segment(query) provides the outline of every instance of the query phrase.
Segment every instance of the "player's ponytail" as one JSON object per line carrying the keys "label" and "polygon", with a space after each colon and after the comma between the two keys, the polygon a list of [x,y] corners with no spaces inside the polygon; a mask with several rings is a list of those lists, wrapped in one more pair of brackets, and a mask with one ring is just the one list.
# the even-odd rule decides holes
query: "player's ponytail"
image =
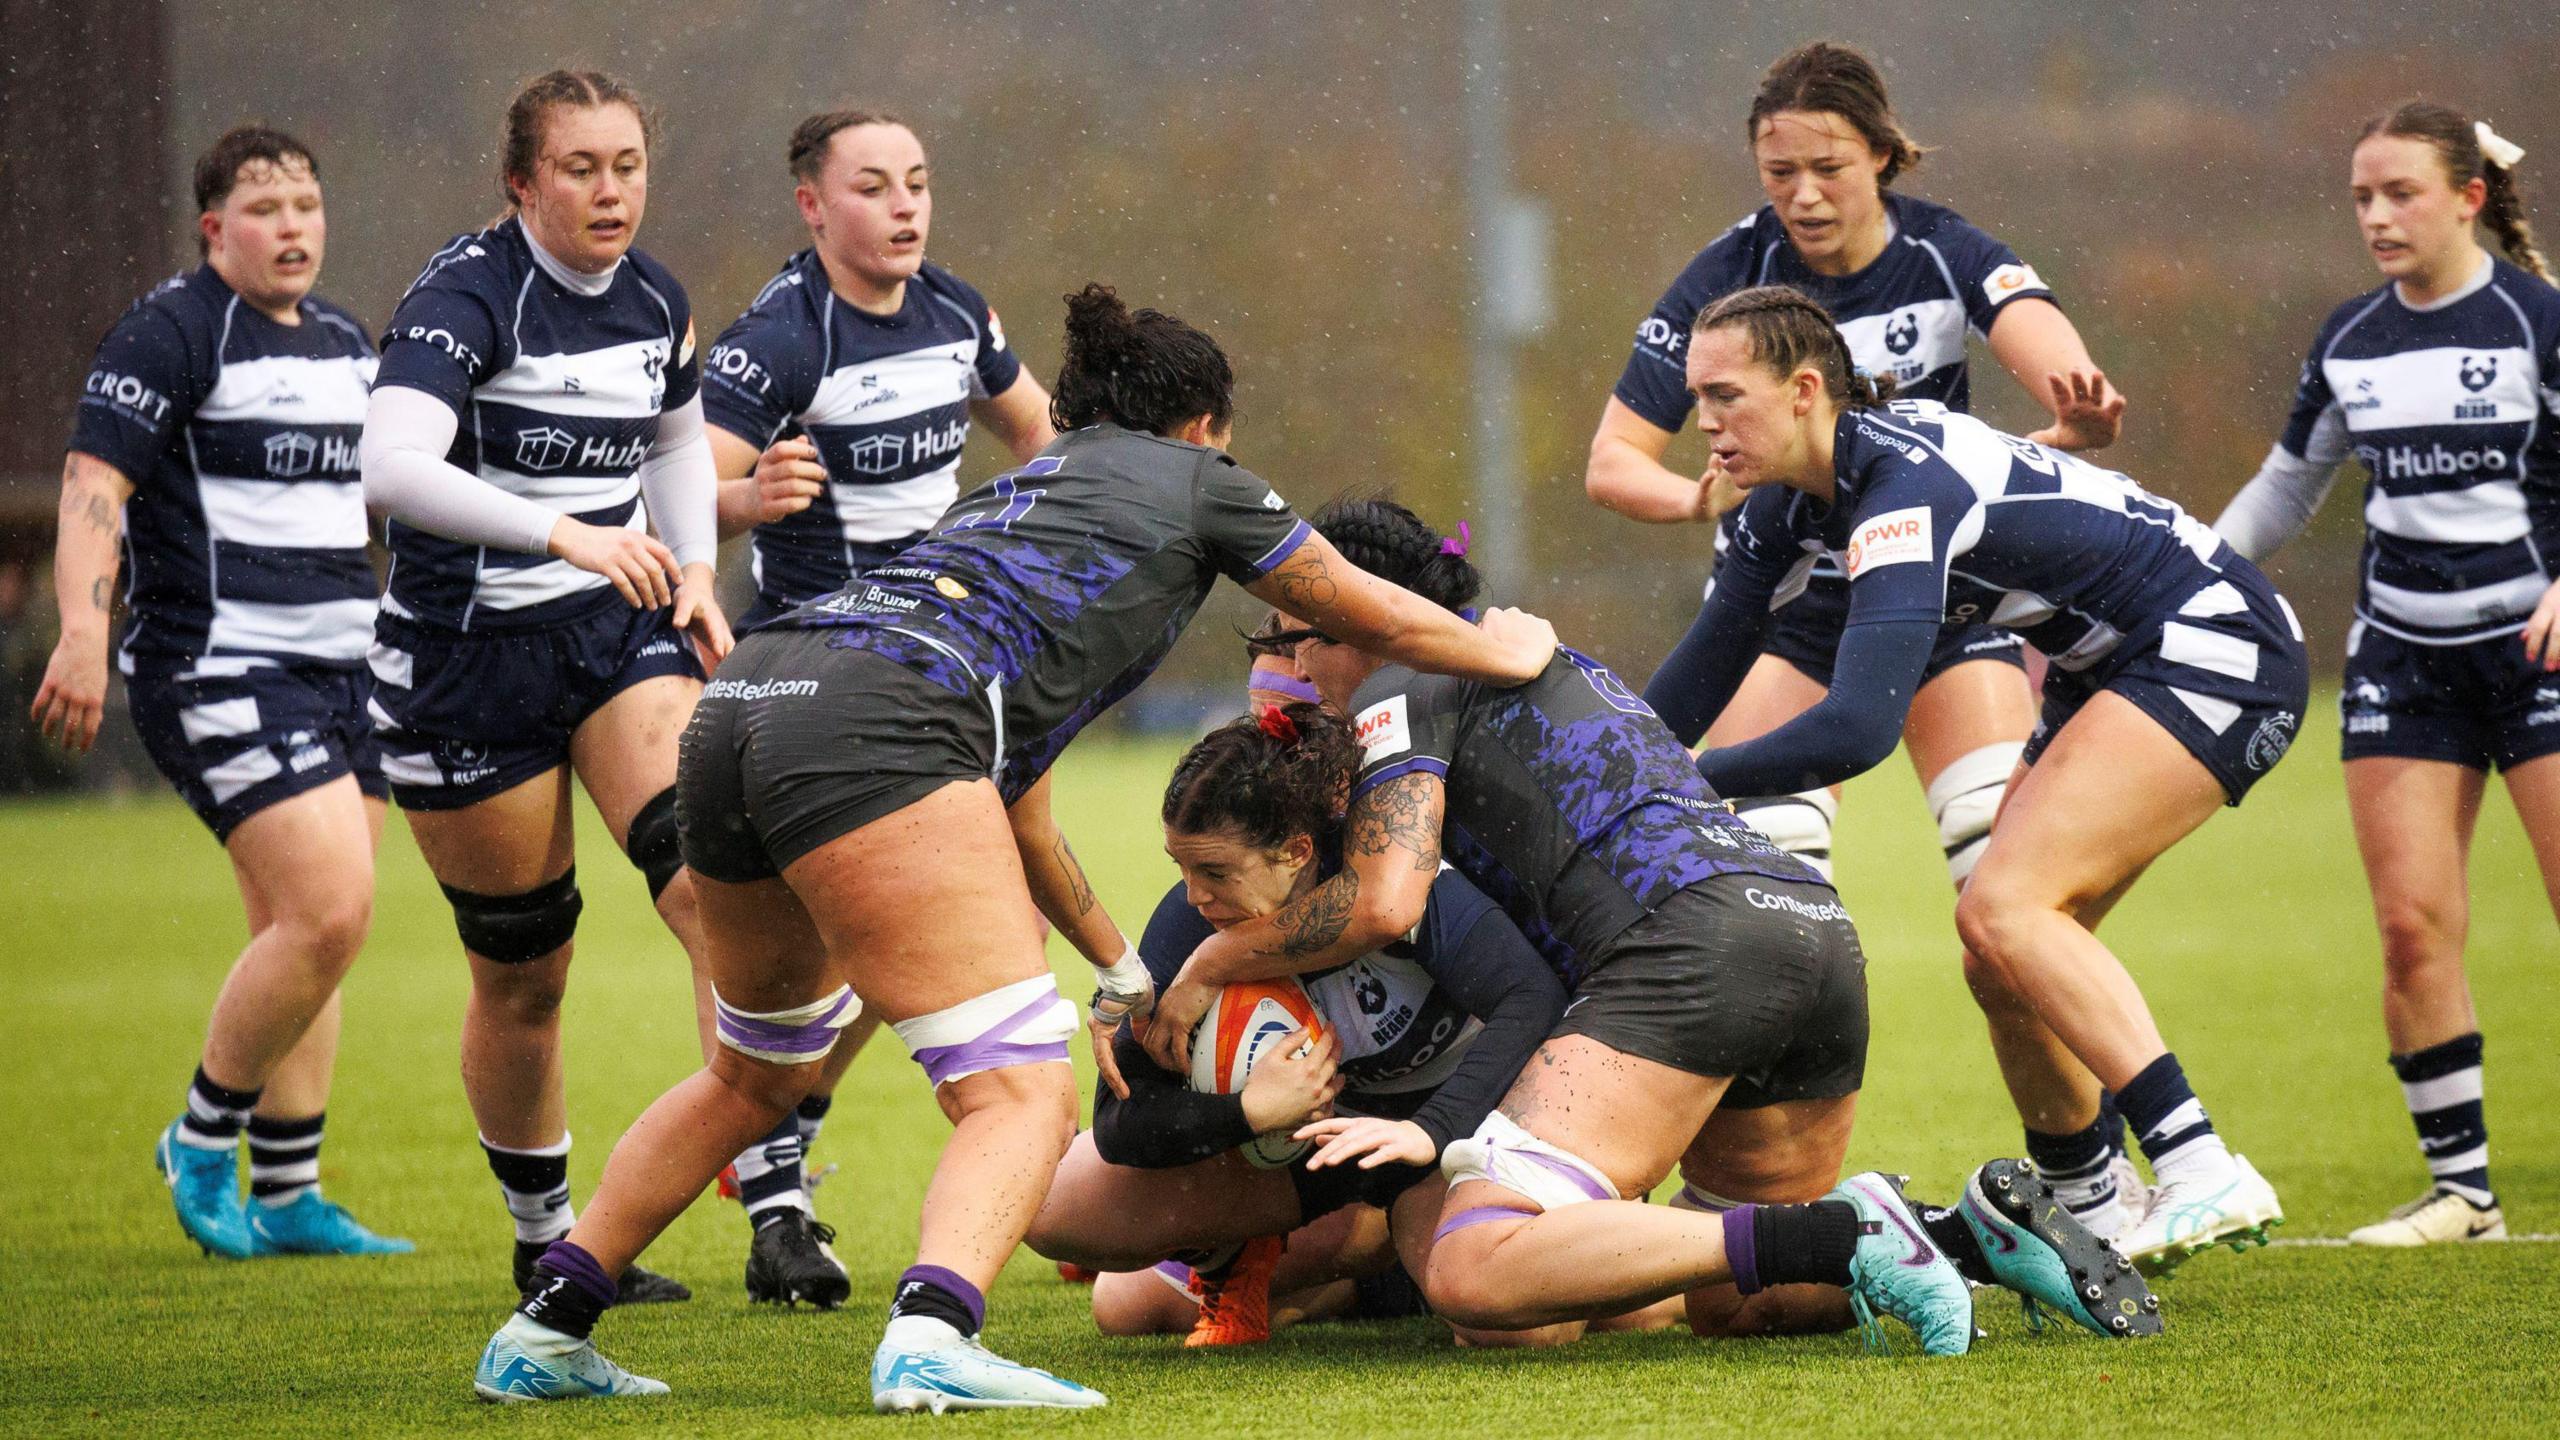
{"label": "player's ponytail", "polygon": [[1852,48],[1818,40],[1789,52],[1769,67],[1753,100],[1746,124],[1746,143],[1756,143],[1762,124],[1782,112],[1833,113],[1849,124],[1884,162],[1877,179],[1882,186],[1918,166],[1927,152],[1905,132],[1891,107],[1881,74],[1870,60]]}
{"label": "player's ponytail", "polygon": [[1232,415],[1233,375],[1226,356],[1212,338],[1176,317],[1149,308],[1130,312],[1111,287],[1093,282],[1066,298],[1065,348],[1051,408],[1053,424],[1063,432],[1105,421],[1163,436],[1198,417],[1207,416],[1215,428],[1225,428]]}
{"label": "player's ponytail", "polygon": [[1726,327],[1742,328],[1749,341],[1751,358],[1784,378],[1807,366],[1817,371],[1832,402],[1844,409],[1877,408],[1890,401],[1897,388],[1890,375],[1860,373],[1844,339],[1828,312],[1801,291],[1780,284],[1732,291],[1703,309],[1693,324],[1693,337]]}
{"label": "player's ponytail", "polygon": [[1277,849],[1296,836],[1308,835],[1325,847],[1334,833],[1360,753],[1348,724],[1319,705],[1299,701],[1230,722],[1201,739],[1178,760],[1164,795],[1161,818],[1168,831],[1196,835],[1234,830],[1251,846]]}
{"label": "player's ponytail", "polygon": [[2369,120],[2359,132],[2358,142],[2378,135],[2420,140],[2437,150],[2452,186],[2458,190],[2476,178],[2483,182],[2485,194],[2479,219],[2497,238],[2500,247],[2512,262],[2547,281],[2554,278],[2526,216],[2514,169],[2524,152],[2459,110],[2429,101],[2410,101]]}
{"label": "player's ponytail", "polygon": [[1310,523],[1345,559],[1364,570],[1454,612],[1466,610],[1482,591],[1482,578],[1467,557],[1465,539],[1445,539],[1406,507],[1380,495],[1353,495],[1336,498],[1310,517]]}
{"label": "player's ponytail", "polygon": [[500,148],[500,181],[505,207],[501,219],[517,211],[516,186],[532,182],[549,116],[556,107],[595,108],[617,104],[627,106],[641,124],[644,147],[654,151],[658,137],[657,116],[629,83],[604,71],[555,69],[525,82],[506,110]]}

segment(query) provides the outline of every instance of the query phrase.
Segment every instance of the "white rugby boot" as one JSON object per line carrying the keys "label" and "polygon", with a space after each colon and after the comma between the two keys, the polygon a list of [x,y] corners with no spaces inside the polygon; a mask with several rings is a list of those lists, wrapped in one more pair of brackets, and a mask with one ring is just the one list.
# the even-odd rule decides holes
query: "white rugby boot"
{"label": "white rugby boot", "polygon": [[600,1354],[590,1341],[560,1333],[517,1312],[491,1337],[475,1370],[473,1389],[478,1399],[490,1403],[504,1403],[668,1395],[669,1387],[656,1379],[634,1375]]}
{"label": "white rugby boot", "polygon": [[2484,1208],[2453,1191],[2438,1187],[2392,1210],[2387,1218],[2349,1232],[2349,1242],[2358,1245],[2404,1248],[2435,1244],[2503,1240],[2507,1238],[2502,1212],[2494,1203]]}
{"label": "white rugby boot", "polygon": [[891,1320],[876,1352],[872,1371],[875,1411],[880,1413],[1023,1408],[1091,1408],[1108,1404],[1104,1394],[1038,1369],[1004,1359],[985,1348],[975,1336],[962,1336],[946,1322],[926,1316],[902,1316]]}
{"label": "white rugby boot", "polygon": [[2267,1230],[2285,1219],[2275,1191],[2243,1156],[2230,1155],[2230,1164],[2199,1175],[2178,1175],[2158,1180],[2140,1220],[2115,1242],[2119,1251],[2149,1275],[2164,1275],[2186,1260],[2218,1244],[2229,1243],[2235,1251],[2246,1249],[2251,1241],[2262,1247],[2268,1243]]}

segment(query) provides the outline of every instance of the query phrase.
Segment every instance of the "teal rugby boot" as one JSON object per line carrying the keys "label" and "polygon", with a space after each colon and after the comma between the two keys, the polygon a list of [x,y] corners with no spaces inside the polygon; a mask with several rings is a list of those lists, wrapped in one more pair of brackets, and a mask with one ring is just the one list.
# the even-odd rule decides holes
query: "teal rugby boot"
{"label": "teal rugby boot", "polygon": [[478,1363],[472,1384],[476,1397],[488,1404],[666,1395],[670,1388],[660,1381],[632,1374],[600,1354],[591,1341],[564,1335],[517,1313],[491,1337]]}
{"label": "teal rugby boot", "polygon": [[2157,1336],[2164,1329],[2158,1301],[2131,1262],[2095,1236],[2068,1211],[2027,1161],[2003,1158],[1984,1163],[1969,1177],[1956,1208],[2001,1286],[2019,1294],[2030,1329],[2042,1330],[2044,1309],[2055,1310],[2096,1334],[2116,1338]]}
{"label": "teal rugby boot", "polygon": [[344,1209],[311,1189],[282,1206],[251,1205],[248,1223],[262,1255],[385,1255],[413,1253],[415,1245],[407,1239],[378,1235],[360,1224]]}
{"label": "teal rugby boot", "polygon": [[214,1150],[184,1144],[178,1139],[179,1121],[172,1121],[158,1139],[153,1159],[169,1189],[179,1225],[209,1257],[246,1260],[260,1253],[238,1192],[238,1148]]}
{"label": "teal rugby boot", "polygon": [[1901,1192],[1899,1179],[1876,1172],[1853,1175],[1824,1198],[1849,1202],[1859,1215],[1860,1235],[1851,1262],[1850,1299],[1869,1350],[1885,1354],[1889,1348],[1879,1315],[1891,1315],[1916,1331],[1925,1354],[1953,1356],[1968,1353],[1974,1332],[1971,1292],[1957,1268],[1931,1241]]}

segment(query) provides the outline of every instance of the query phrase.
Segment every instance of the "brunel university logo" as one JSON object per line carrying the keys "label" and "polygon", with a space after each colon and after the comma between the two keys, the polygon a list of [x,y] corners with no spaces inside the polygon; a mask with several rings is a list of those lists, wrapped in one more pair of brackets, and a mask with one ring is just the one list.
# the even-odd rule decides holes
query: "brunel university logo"
{"label": "brunel university logo", "polygon": [[2452,416],[2458,420],[2495,419],[2498,413],[2498,404],[2494,399],[2482,398],[2481,393],[2497,378],[2497,360],[2495,356],[2476,356],[2466,355],[2461,358],[2458,373],[2459,382],[2472,396],[2456,401]]}
{"label": "brunel university logo", "polygon": [[2280,760],[2290,747],[2298,724],[2298,718],[2291,710],[2275,712],[2262,721],[2250,738],[2244,752],[2245,762],[2252,771],[2265,772]]}

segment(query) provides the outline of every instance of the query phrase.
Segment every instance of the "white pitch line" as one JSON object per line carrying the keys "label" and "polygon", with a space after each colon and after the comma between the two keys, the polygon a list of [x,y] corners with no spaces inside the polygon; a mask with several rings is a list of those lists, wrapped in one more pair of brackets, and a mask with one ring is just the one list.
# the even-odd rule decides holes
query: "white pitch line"
{"label": "white pitch line", "polygon": [[[2269,1243],[2272,1247],[2349,1248],[2352,1242],[2342,1237],[2297,1236],[2272,1239]],[[2560,1233],[2531,1233],[2511,1235],[2501,1241],[2472,1243],[2514,1243],[2541,1244],[2560,1243]]]}

